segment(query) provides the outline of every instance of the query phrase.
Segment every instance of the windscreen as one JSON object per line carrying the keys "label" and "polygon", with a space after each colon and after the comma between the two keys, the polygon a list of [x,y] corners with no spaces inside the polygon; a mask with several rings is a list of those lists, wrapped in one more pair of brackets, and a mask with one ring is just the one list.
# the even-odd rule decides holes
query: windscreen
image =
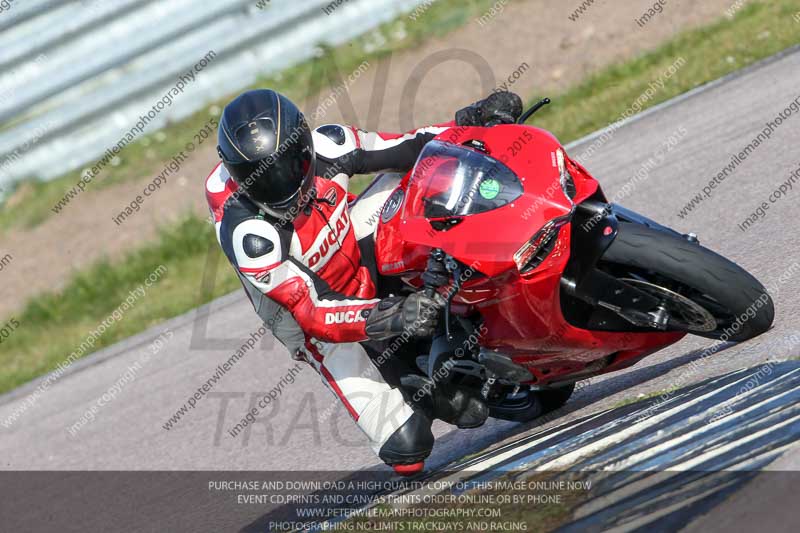
{"label": "windscreen", "polygon": [[523,193],[522,184],[514,172],[501,162],[479,151],[438,141],[429,142],[420,155],[413,171],[408,200],[412,216],[423,216],[430,219],[460,217],[481,213],[500,208],[518,199]]}

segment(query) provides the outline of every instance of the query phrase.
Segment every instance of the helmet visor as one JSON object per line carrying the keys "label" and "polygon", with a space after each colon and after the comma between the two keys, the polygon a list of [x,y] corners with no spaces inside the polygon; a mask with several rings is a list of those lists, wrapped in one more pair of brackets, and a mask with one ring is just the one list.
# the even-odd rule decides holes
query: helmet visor
{"label": "helmet visor", "polygon": [[234,180],[248,197],[273,216],[284,216],[290,208],[299,206],[303,201],[303,190],[307,191],[314,177],[314,151],[310,139],[301,138],[281,144],[276,152],[261,160],[241,163],[224,163]]}

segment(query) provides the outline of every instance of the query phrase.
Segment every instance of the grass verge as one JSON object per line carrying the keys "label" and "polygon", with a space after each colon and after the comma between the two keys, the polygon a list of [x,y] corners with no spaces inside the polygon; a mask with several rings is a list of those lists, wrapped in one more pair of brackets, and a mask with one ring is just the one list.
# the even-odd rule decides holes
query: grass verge
{"label": "grass verge", "polygon": [[[559,95],[529,95],[529,106],[543,96],[552,96],[553,103],[537,113],[530,123],[550,131],[565,144],[618,121],[680,57],[686,63],[641,105],[641,111],[773,55],[800,42],[800,24],[793,17],[799,12],[794,0],[764,0],[749,4],[732,19],[726,17],[711,25],[682,33],[663,45],[635,59],[611,66],[592,75],[578,85]],[[359,178],[355,188],[366,186],[369,178]]]}
{"label": "grass verge", "polygon": [[[116,264],[101,262],[75,276],[61,293],[45,295],[29,303],[23,311],[13,317],[19,326],[2,341],[0,384],[0,392],[6,391],[56,368],[60,363],[67,364],[72,353],[83,356],[138,333],[165,320],[179,315],[205,302],[233,291],[239,284],[215,240],[213,231],[206,221],[188,215],[181,223],[161,233],[156,243],[138,250]],[[137,299],[120,315],[119,310],[132,291],[136,292],[162,264],[165,268]],[[213,286],[203,288],[203,277],[208,261],[217,261],[219,275]],[[96,331],[101,331],[89,349],[82,353],[79,347]],[[99,326],[105,321],[108,327]]]}
{"label": "grass verge", "polygon": [[669,397],[679,389],[677,386],[672,388],[640,395],[634,398],[628,398],[620,401],[613,405],[610,409],[617,409],[625,406],[642,402],[664,396]]}
{"label": "grass verge", "polygon": [[644,108],[653,106],[775,54],[800,42],[800,24],[793,19],[798,9],[796,0],[764,0],[748,4],[733,19],[726,17],[711,25],[682,33],[660,47],[633,60],[612,66],[588,78],[582,83],[554,99],[554,103],[536,115],[535,122],[537,126],[550,130],[564,143],[577,139],[617,121],[626,110],[634,104],[663,73],[681,57],[685,59],[685,64],[645,103]]}
{"label": "grass verge", "polygon": [[[159,265],[167,266],[167,274],[159,281],[157,290],[139,302],[126,318],[104,334],[94,349],[106,346],[236,288],[238,283],[231,270],[225,267],[214,289],[198,297],[209,248],[213,258],[218,257],[211,228],[197,217],[189,217],[181,224],[164,232],[157,243],[136,252],[115,264],[101,263],[74,278],[61,293],[39,297],[14,318],[21,324],[2,342],[0,392],[6,391],[50,370],[63,361],[110,312]],[[717,78],[800,42],[800,26],[791,18],[797,8],[793,0],[774,0],[750,4],[734,18],[682,34],[654,51],[632,61],[608,68],[555,99],[555,104],[536,118],[537,125],[550,129],[565,142],[614,122],[677,57],[685,57],[686,63],[644,107],[651,106],[699,85]],[[444,20],[453,28],[473,16],[485,3],[467,2],[473,11],[462,11],[458,17],[443,7],[453,2],[439,2],[425,16],[429,21]],[[294,84],[302,84],[309,72],[300,67],[282,79],[291,86],[289,78],[296,75]],[[340,69],[350,63],[337,59]],[[0,224],[6,224],[10,215],[4,214]],[[351,61],[360,61],[356,54]]]}

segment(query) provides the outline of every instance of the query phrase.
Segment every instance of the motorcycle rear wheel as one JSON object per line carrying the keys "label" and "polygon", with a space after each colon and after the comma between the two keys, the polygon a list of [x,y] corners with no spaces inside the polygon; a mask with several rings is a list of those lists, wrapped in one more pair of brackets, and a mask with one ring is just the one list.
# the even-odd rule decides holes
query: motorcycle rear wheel
{"label": "motorcycle rear wheel", "polygon": [[543,409],[543,414],[549,413],[565,405],[572,395],[577,384],[574,383],[556,388],[544,390],[538,392]]}
{"label": "motorcycle rear wheel", "polygon": [[505,420],[522,423],[527,423],[556,410],[566,404],[574,391],[575,383],[556,388],[536,391],[527,390],[513,398],[508,397],[498,404],[489,404],[490,417]]}
{"label": "motorcycle rear wheel", "polygon": [[[672,323],[670,329],[683,330],[703,337],[742,342],[766,332],[772,325],[774,318],[774,304],[766,289],[758,280],[736,264],[695,242],[635,223],[620,222],[618,235],[601,259],[600,268],[620,279],[637,280],[639,288],[652,287],[668,300],[675,313],[679,313],[683,301],[686,315],[698,318],[698,322],[693,323],[685,317]],[[709,327],[701,326],[703,316],[713,316],[714,323]],[[698,307],[706,311],[705,315],[698,313]]]}

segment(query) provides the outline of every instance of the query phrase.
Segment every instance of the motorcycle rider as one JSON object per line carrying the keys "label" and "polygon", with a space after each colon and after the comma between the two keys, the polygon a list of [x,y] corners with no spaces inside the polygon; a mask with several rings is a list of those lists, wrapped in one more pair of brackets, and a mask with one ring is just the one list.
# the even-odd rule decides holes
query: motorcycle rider
{"label": "motorcycle rider", "polygon": [[[426,404],[415,403],[401,381],[407,370],[393,358],[375,360],[375,344],[405,333],[421,339],[432,337],[438,325],[441,298],[417,294],[376,298],[378,281],[374,255],[373,226],[352,216],[347,182],[354,175],[390,170],[410,171],[425,144],[450,127],[514,122],[522,114],[522,100],[510,92],[497,92],[457,113],[455,122],[422,128],[405,134],[370,133],[351,126],[323,125],[312,132],[300,110],[286,97],[272,90],[255,90],[242,93],[223,109],[218,132],[218,152],[222,161],[206,179],[206,194],[220,245],[236,272],[257,313],[296,359],[305,360],[314,367],[366,435],[379,458],[403,475],[420,471],[433,446],[431,418],[439,418],[461,427],[476,427],[484,422],[489,412],[483,400],[460,389],[434,387]],[[373,210],[380,208],[391,190],[371,197]]]}

